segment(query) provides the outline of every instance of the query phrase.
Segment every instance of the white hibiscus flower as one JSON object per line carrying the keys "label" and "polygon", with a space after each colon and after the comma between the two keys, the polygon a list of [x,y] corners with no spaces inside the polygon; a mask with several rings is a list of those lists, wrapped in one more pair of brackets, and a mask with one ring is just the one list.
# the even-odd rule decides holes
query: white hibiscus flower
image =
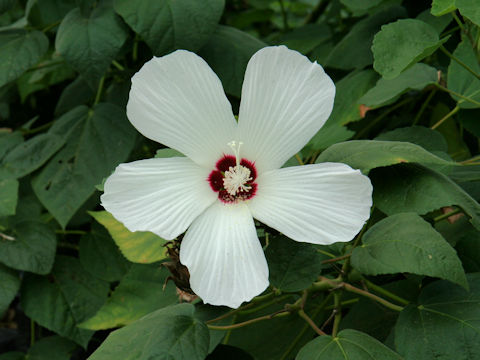
{"label": "white hibiscus flower", "polygon": [[128,119],[144,136],[184,153],[185,157],[147,159],[119,165],[105,183],[101,204],[131,231],[150,231],[168,240],[175,238],[187,230],[180,247],[180,262],[189,268],[191,288],[207,303],[235,308],[264,291],[268,285],[268,267],[255,229],[254,218],[279,231],[296,241],[323,244],[351,241],[368,219],[372,202],[372,187],[368,178],[345,164],[329,163],[280,168],[288,159],[299,151],[327,120],[333,108],[335,86],[322,67],[295,51],[279,46],[260,49],[249,61],[244,80],[238,122],[236,121],[219,79],[203,59],[193,53],[181,50],[147,62],[133,78],[127,109]]}

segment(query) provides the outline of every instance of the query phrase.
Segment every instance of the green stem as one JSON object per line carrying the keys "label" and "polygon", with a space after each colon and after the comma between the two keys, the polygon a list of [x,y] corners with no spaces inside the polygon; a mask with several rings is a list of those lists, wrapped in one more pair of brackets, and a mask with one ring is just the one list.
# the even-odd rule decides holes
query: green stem
{"label": "green stem", "polygon": [[350,257],[351,255],[352,254],[349,254],[345,255],[331,259],[324,260],[320,263],[324,264],[328,264],[333,263],[344,260]]}
{"label": "green stem", "polygon": [[118,70],[123,71],[126,69],[119,63],[115,60],[113,60],[112,62],[112,66],[113,64]]}
{"label": "green stem", "polygon": [[425,110],[429,104],[431,100],[434,96],[437,90],[438,89],[434,88],[433,89],[429,94],[427,98],[423,104],[422,105],[413,122],[412,125],[416,125],[419,121]]}
{"label": "green stem", "polygon": [[[434,85],[439,89],[441,90],[449,93],[460,98],[464,101],[466,101],[474,104],[480,106],[480,102],[477,101],[458,93],[443,86],[437,83]],[[460,103],[460,102],[461,101],[457,102]]]}
{"label": "green stem", "polygon": [[[359,300],[359,298],[354,298],[352,299],[346,300],[341,302],[341,306],[343,307],[349,305],[357,303]],[[332,305],[325,307],[325,310],[331,310],[335,308],[335,305]]]}
{"label": "green stem", "polygon": [[363,280],[367,286],[369,288],[383,295],[404,305],[408,305],[409,301],[406,300],[375,284],[366,279],[363,279]]}
{"label": "green stem", "polygon": [[465,28],[463,23],[461,21],[456,14],[456,12],[454,11],[450,13],[452,14],[452,16],[457,23],[459,27],[462,31],[463,32],[465,32]]}
{"label": "green stem", "polygon": [[471,68],[461,60],[448,51],[442,44],[440,47],[440,50],[450,58],[456,62],[461,66],[464,67],[464,68],[478,79],[480,80],[480,75],[478,74]]}
{"label": "green stem", "polygon": [[74,244],[71,244],[67,242],[63,242],[61,241],[59,242],[58,243],[59,248],[60,247],[74,250],[79,251],[79,246]]}
{"label": "green stem", "polygon": [[281,301],[292,296],[291,294],[287,294],[279,297],[276,297],[267,302],[260,304],[259,306],[240,311],[239,314],[244,315],[254,313],[259,311],[265,308]]}
{"label": "green stem", "polygon": [[369,292],[355,287],[347,283],[342,284],[345,290],[364,296],[381,304],[388,308],[399,312],[403,310],[403,307],[401,306],[396,305],[380,297]]}
{"label": "green stem", "polygon": [[456,107],[447,114],[441,119],[432,126],[431,127],[432,130],[434,130],[437,128],[447,120],[459,111],[460,109],[459,105],[456,106]]}
{"label": "green stem", "polygon": [[35,324],[34,320],[30,319],[30,346],[33,346],[35,343]]}
{"label": "green stem", "polygon": [[88,232],[80,230],[64,230],[58,229],[54,232],[58,234],[63,234],[80,235],[84,235],[88,233]]}
{"label": "green stem", "polygon": [[468,164],[472,162],[476,162],[476,161],[480,160],[480,155],[478,155],[476,156],[471,158],[460,162],[460,164],[464,164],[462,165]]}
{"label": "green stem", "polygon": [[140,40],[138,34],[135,37],[133,45],[132,54],[132,58],[133,62],[136,62],[138,58],[138,44]]}
{"label": "green stem", "polygon": [[317,334],[321,336],[323,335],[327,335],[326,333],[321,330],[309,316],[305,313],[303,309],[300,309],[298,312],[299,316],[304,319]]}
{"label": "green stem", "polygon": [[315,23],[325,10],[330,1],[320,0],[315,7],[309,14],[305,20],[304,25],[310,24],[311,23]]}
{"label": "green stem", "polygon": [[49,128],[53,125],[54,121],[52,121],[33,129],[20,130],[25,135],[31,135],[40,132]]}
{"label": "green stem", "polygon": [[48,31],[57,26],[61,23],[61,20],[55,22],[51,24],[50,24],[40,31],[42,31],[44,33],[48,32]]}
{"label": "green stem", "polygon": [[212,330],[218,330],[223,331],[227,330],[240,328],[254,323],[266,320],[270,320],[274,318],[286,316],[290,315],[290,312],[286,310],[281,310],[283,311],[279,312],[268,315],[263,316],[239,323],[230,325],[220,326],[213,325],[207,324],[207,327]]}
{"label": "green stem", "polygon": [[295,157],[298,162],[300,165],[304,165],[304,163],[301,158],[299,154],[297,154],[299,153],[295,154]]}
{"label": "green stem", "polygon": [[281,9],[282,17],[283,21],[284,31],[288,31],[289,28],[288,23],[287,13],[285,8],[283,0],[279,0],[280,7]]}
{"label": "green stem", "polygon": [[329,252],[325,251],[321,249],[317,249],[317,253],[318,252],[324,255],[328,256],[332,258],[336,258],[337,256]]}
{"label": "green stem", "polygon": [[452,211],[438,216],[433,219],[434,222],[438,222],[448,218],[451,216],[458,214],[464,211],[461,210],[463,209],[458,208]]}
{"label": "green stem", "polygon": [[98,104],[100,100],[104,85],[105,77],[106,76],[102,76],[102,78],[100,80],[97,91],[95,99],[93,106],[94,104],[94,106]]}
{"label": "green stem", "polygon": [[332,337],[334,338],[337,336],[340,324],[342,317],[341,306],[341,302],[342,292],[335,292],[334,295],[334,309],[335,313],[334,318],[334,322],[332,332]]}

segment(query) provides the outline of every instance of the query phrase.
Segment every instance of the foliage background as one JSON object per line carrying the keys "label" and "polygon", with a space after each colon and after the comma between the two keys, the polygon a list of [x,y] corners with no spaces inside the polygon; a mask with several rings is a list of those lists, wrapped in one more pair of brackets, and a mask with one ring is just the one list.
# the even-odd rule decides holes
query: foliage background
{"label": "foliage background", "polygon": [[[480,10],[477,0],[291,0],[27,0],[0,0],[0,317],[0,360],[127,359],[382,359],[448,359],[480,360],[480,169],[479,145],[480,127]],[[159,263],[169,261],[169,268],[179,270],[174,258],[168,259],[166,242],[151,233],[130,233],[98,205],[103,181],[119,163],[156,156],[169,157],[177,154],[139,136],[126,119],[125,108],[132,75],[149,59],[181,48],[195,51],[207,61],[220,78],[236,113],[238,108],[244,70],[252,53],[269,44],[283,44],[322,64],[338,86],[334,110],[327,123],[288,165],[328,161],[345,162],[369,175],[374,185],[374,206],[371,219],[353,242],[326,247],[295,243],[259,223],[258,229],[269,262],[271,289],[237,310],[179,303],[173,281],[163,286],[170,271]]]}

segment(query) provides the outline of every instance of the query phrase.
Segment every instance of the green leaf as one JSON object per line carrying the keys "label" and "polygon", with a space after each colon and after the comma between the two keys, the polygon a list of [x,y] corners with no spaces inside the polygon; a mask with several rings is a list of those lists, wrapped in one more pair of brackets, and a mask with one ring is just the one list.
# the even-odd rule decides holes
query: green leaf
{"label": "green leaf", "polygon": [[346,128],[345,125],[352,122],[360,120],[361,116],[359,106],[359,100],[374,84],[377,79],[376,73],[370,69],[358,72],[353,72],[346,76],[336,83],[336,93],[334,105],[332,113],[327,121],[324,125],[309,142],[308,146],[316,150],[324,149],[336,143],[347,140],[353,136],[354,132]]}
{"label": "green leaf", "polygon": [[446,206],[458,205],[470,216],[471,223],[478,229],[480,229],[480,205],[455,183],[446,176],[433,170],[417,165],[399,165],[385,169],[378,169],[371,173],[371,177],[374,188],[374,201],[380,210],[389,215],[401,212],[415,212],[422,215]]}
{"label": "green leaf", "polygon": [[425,58],[431,54],[442,44],[448,39],[446,38],[440,41],[437,32],[433,27],[422,21],[413,19],[402,19],[390,24],[382,26],[381,31],[376,34],[373,43],[372,49],[374,56],[374,69],[382,75],[386,79],[392,79],[398,76],[402,71]]}
{"label": "green leaf", "polygon": [[178,157],[182,157],[186,156],[184,155],[180,152],[176,150],[168,148],[163,148],[165,149],[160,149],[156,151],[155,158],[163,158]]}
{"label": "green leaf", "polygon": [[39,61],[46,52],[48,48],[48,38],[42,32],[38,31],[14,30],[5,30],[0,32],[0,54],[2,54],[2,60],[0,63],[0,87],[14,80]]}
{"label": "green leaf", "polygon": [[16,211],[17,204],[18,198],[18,190],[19,184],[17,180],[13,179],[5,179],[0,181],[0,217],[14,215]]}
{"label": "green leaf", "polygon": [[1,318],[15,297],[20,287],[21,280],[20,279],[17,272],[1,264],[0,265],[0,318]]}
{"label": "green leaf", "polygon": [[366,18],[358,22],[354,25],[346,36],[342,38],[330,53],[325,62],[325,65],[335,68],[347,70],[350,69],[361,69],[373,63],[371,47],[374,36],[380,29],[381,25],[406,16],[405,9],[399,6],[393,6]]}
{"label": "green leaf", "polygon": [[432,26],[436,30],[439,35],[444,31],[453,20],[453,17],[448,15],[447,16],[443,16],[437,17],[431,14],[429,10],[430,9],[426,9],[417,16],[416,19],[424,22]]}
{"label": "green leaf", "polygon": [[20,352],[9,352],[0,355],[0,360],[26,360],[25,354]]}
{"label": "green leaf", "polygon": [[25,221],[17,224],[12,236],[15,240],[0,240],[0,261],[6,265],[15,269],[33,272],[40,274],[46,274],[50,272],[54,261],[56,246],[56,236],[52,229],[43,223],[31,221]]}
{"label": "green leaf", "polygon": [[363,236],[362,245],[354,249],[351,258],[352,266],[362,273],[370,275],[403,273],[404,272],[441,278],[468,287],[462,265],[456,254],[455,250],[447,243],[443,237],[418,215],[413,213],[400,213],[383,219],[370,228]]}
{"label": "green leaf", "polygon": [[402,357],[387,347],[377,340],[364,333],[354,330],[348,329],[339,332],[336,338],[329,336],[320,336],[311,341],[301,349],[295,360],[343,360],[347,359],[362,360],[402,360]]}
{"label": "green leaf", "polygon": [[24,140],[22,135],[20,132],[14,131],[16,132],[0,132],[0,159],[4,157],[5,155],[19,144],[23,142]]}
{"label": "green leaf", "polygon": [[199,53],[208,63],[221,80],[226,93],[240,97],[241,89],[247,64],[252,55],[257,51],[267,45],[258,39],[246,33],[231,27],[219,25],[214,33]]}
{"label": "green leaf", "polygon": [[441,16],[456,10],[455,2],[459,0],[433,0],[432,3],[431,13],[435,16]]}
{"label": "green leaf", "polygon": [[109,213],[105,211],[101,211],[99,212],[88,212],[92,217],[106,228],[124,256],[130,261],[138,263],[152,263],[164,259],[167,255],[165,245],[167,241],[150,232],[143,232],[139,231],[131,233],[124,225],[118,221]]}
{"label": "green leaf", "polygon": [[78,7],[69,12],[62,21],[60,25],[57,33],[55,45],[56,49],[72,67],[76,69],[82,76],[92,87],[96,87],[97,82],[104,74],[126,40],[128,35],[127,29],[120,19],[114,12],[111,6],[101,5],[94,9],[88,17],[84,17]]}
{"label": "green leaf", "polygon": [[[480,80],[474,76],[456,61],[452,59],[448,68],[447,81],[448,89],[479,102],[480,102]],[[453,54],[457,58],[472,69],[475,72],[480,75],[480,65],[478,62],[474,49],[473,49],[469,40],[466,39],[459,43]],[[452,98],[456,100],[461,108],[478,108],[480,106],[460,98],[452,94]]]}
{"label": "green leaf", "polygon": [[89,103],[89,101],[93,100],[95,93],[85,80],[81,77],[77,77],[74,81],[65,87],[61,94],[56,106],[55,111],[55,115],[61,115],[80,105],[83,105]]}
{"label": "green leaf", "polygon": [[[459,240],[456,245],[456,249],[459,256],[463,264],[464,269],[467,273],[474,272],[480,272],[480,232],[472,227],[473,228],[461,229],[457,232],[459,236]],[[447,222],[447,224],[452,225]]]}
{"label": "green leaf", "polygon": [[35,343],[29,350],[27,356],[28,360],[70,360],[73,353],[77,346],[74,342],[59,336],[48,336],[50,337],[43,338],[35,342]]}
{"label": "green leaf", "polygon": [[113,105],[106,103],[100,103],[91,110],[84,106],[75,108],[58,119],[50,130],[51,133],[63,134],[66,144],[46,165],[38,175],[33,179],[32,184],[35,193],[43,204],[64,228],[70,219],[80,207],[95,192],[95,185],[99,184],[103,178],[109,175],[120,162],[126,160],[134,144],[135,134],[132,127],[126,118],[124,111]]}
{"label": "green leaf", "polygon": [[303,290],[312,284],[321,273],[323,256],[319,253],[313,245],[294,241],[284,236],[277,236],[271,240],[266,252],[266,256],[269,267],[269,280],[271,285],[278,289],[288,292],[293,292]]}
{"label": "green leaf", "polygon": [[166,268],[157,264],[134,264],[126,275],[120,282],[107,302],[94,316],[79,325],[81,328],[93,330],[102,330],[127,325],[154,311],[177,303],[178,299],[175,285],[172,281],[168,282],[164,290],[164,286],[170,274]]}
{"label": "green leaf", "polygon": [[383,133],[376,137],[375,140],[384,141],[394,141],[409,142],[420,146],[430,152],[447,152],[448,148],[447,143],[443,136],[438,131],[422,126],[412,126],[410,127],[398,128],[394,130]]}
{"label": "green leaf", "polygon": [[0,0],[0,14],[2,14],[5,12],[6,12],[12,8],[16,4],[16,0]]}
{"label": "green leaf", "polygon": [[65,138],[59,134],[50,133],[40,134],[18,145],[6,155],[0,165],[0,172],[14,178],[20,178],[34,171],[44,164],[49,158],[63,146],[65,142]]}
{"label": "green leaf", "polygon": [[479,339],[480,327],[479,319],[480,315],[480,273],[466,275],[469,281],[470,293],[460,287],[445,281],[437,281],[428,285],[423,289],[418,301],[419,305],[410,305],[401,312],[395,328],[395,344],[398,351],[407,360],[470,359],[476,359],[480,357],[480,343]]}
{"label": "green leaf", "polygon": [[398,77],[389,80],[387,79],[381,78],[374,87],[370,89],[367,93],[358,100],[360,103],[370,107],[380,107],[391,103],[397,100],[399,96],[411,90],[422,90],[427,86],[438,82],[437,69],[421,63],[417,63],[410,68],[403,72]]}
{"label": "green leaf", "polygon": [[76,325],[92,316],[104,304],[109,288],[108,283],[93,277],[84,269],[76,258],[63,256],[58,256],[56,260],[52,274],[48,277],[27,274],[22,285],[21,305],[26,315],[42,326],[60,335],[69,338],[85,348],[94,331],[79,329]]}
{"label": "green leaf", "polygon": [[61,21],[67,13],[76,7],[77,0],[30,0],[26,10],[26,16],[29,23],[36,28],[44,28],[53,24]]}
{"label": "green leaf", "polygon": [[455,4],[459,10],[462,15],[466,17],[479,27],[480,25],[480,8],[478,2],[475,0],[455,0]]}
{"label": "green leaf", "polygon": [[118,281],[123,277],[130,267],[129,263],[121,253],[113,240],[105,229],[97,224],[93,224],[91,232],[81,238],[79,246],[79,258],[84,268],[94,276],[106,281]]}
{"label": "green leaf", "polygon": [[361,140],[356,140],[336,144],[331,146],[318,157],[316,163],[325,162],[341,162],[350,165],[352,168],[359,169],[366,175],[371,169],[401,163],[415,163],[451,166],[458,165],[454,162],[447,161],[429,152],[417,145],[405,142],[391,141]]}
{"label": "green leaf", "polygon": [[114,0],[114,6],[115,10],[135,32],[143,38],[156,56],[164,55],[176,49],[197,50],[206,43],[215,30],[224,8],[224,0],[207,0],[200,2],[193,0],[168,0],[164,1],[150,0]]}
{"label": "green leaf", "polygon": [[209,335],[207,327],[193,316],[195,308],[190,304],[182,304],[158,310],[133,323],[111,333],[95,352],[87,360],[109,360],[113,359],[132,360],[149,360],[153,359],[164,360],[202,360],[207,356],[209,341]]}

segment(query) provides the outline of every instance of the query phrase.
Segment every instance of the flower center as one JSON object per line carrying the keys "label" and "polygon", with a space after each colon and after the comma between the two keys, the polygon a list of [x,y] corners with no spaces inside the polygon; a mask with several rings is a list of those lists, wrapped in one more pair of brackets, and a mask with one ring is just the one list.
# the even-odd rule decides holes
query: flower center
{"label": "flower center", "polygon": [[256,193],[257,185],[254,181],[257,175],[254,163],[244,158],[240,158],[239,154],[242,143],[237,143],[233,141],[229,144],[235,155],[225,155],[217,161],[215,168],[209,175],[208,180],[213,191],[218,193],[219,199],[225,203],[234,203],[240,201],[247,200],[253,197]]}

